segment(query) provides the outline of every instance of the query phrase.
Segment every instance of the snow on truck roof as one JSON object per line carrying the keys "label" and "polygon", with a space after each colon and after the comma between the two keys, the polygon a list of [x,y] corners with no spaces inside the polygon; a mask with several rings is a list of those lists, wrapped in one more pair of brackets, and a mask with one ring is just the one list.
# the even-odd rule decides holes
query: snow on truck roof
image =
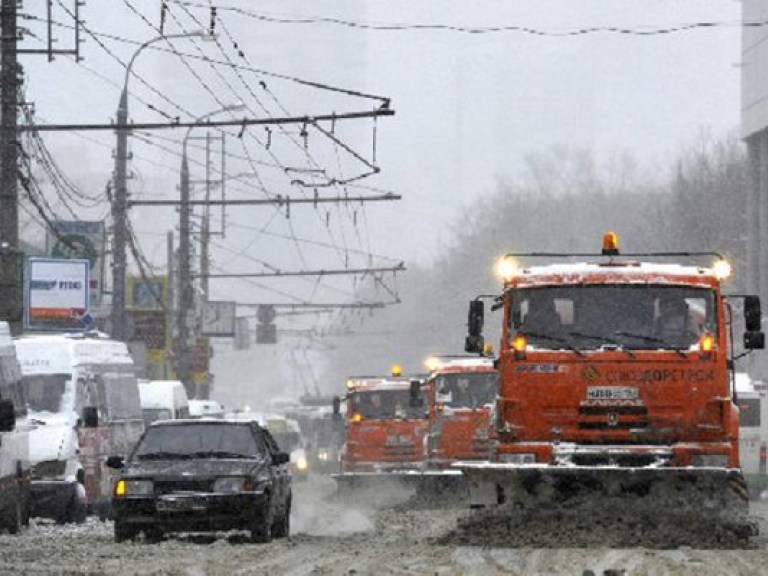
{"label": "snow on truck roof", "polygon": [[581,283],[614,281],[618,283],[629,283],[636,282],[681,283],[690,284],[699,280],[702,286],[709,286],[717,282],[713,269],[704,267],[679,264],[615,260],[610,263],[594,262],[562,263],[547,265],[539,265],[520,268],[514,277],[513,284],[520,285],[532,285],[554,283]]}

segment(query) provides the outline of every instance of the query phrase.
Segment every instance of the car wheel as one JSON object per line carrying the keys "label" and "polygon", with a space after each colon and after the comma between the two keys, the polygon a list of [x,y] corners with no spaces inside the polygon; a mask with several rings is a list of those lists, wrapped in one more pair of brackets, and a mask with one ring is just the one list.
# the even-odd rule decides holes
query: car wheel
{"label": "car wheel", "polygon": [[135,540],[137,535],[138,531],[135,527],[126,524],[121,521],[116,519],[114,523],[114,536],[115,542],[119,543],[128,540]]}
{"label": "car wheel", "polygon": [[146,542],[150,544],[154,544],[158,543],[162,541],[164,536],[164,532],[159,528],[155,527],[147,528],[144,530]]}
{"label": "car wheel", "polygon": [[8,522],[7,527],[9,534],[17,534],[21,531],[23,520],[23,515],[21,503],[18,500],[13,504],[10,516]]}
{"label": "car wheel", "polygon": [[291,502],[289,499],[282,515],[277,521],[276,521],[272,528],[272,535],[277,538],[289,537],[290,531],[290,524]]}
{"label": "car wheel", "polygon": [[81,524],[85,522],[87,517],[87,502],[80,498],[78,494],[74,494],[70,501],[65,515],[64,522],[71,523]]}
{"label": "car wheel", "polygon": [[273,521],[269,495],[265,494],[264,504],[257,510],[252,520],[252,525],[250,531],[251,537],[251,541],[255,543],[269,543],[272,539],[272,525]]}

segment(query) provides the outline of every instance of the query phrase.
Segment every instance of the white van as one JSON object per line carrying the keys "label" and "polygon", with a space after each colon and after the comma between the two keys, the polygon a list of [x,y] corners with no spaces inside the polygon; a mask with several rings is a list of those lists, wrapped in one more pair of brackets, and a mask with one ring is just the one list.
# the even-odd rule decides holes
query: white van
{"label": "white van", "polygon": [[23,525],[28,525],[30,510],[30,483],[30,465],[28,451],[28,432],[29,424],[26,418],[27,409],[21,382],[21,374],[7,322],[0,322],[0,526],[13,534],[17,533]]}
{"label": "white van", "polygon": [[139,394],[142,413],[145,426],[149,426],[152,422],[159,420],[189,418],[190,414],[188,398],[182,381],[159,380],[139,382]]}
{"label": "white van", "polygon": [[82,522],[89,510],[103,518],[110,515],[111,474],[105,463],[107,455],[128,454],[144,429],[133,362],[125,343],[112,340],[100,333],[31,335],[20,337],[15,340],[29,410],[30,428],[30,459],[32,463],[31,504],[33,515],[52,518],[60,522]]}
{"label": "white van", "polygon": [[740,412],[740,460],[743,473],[746,479],[750,495],[753,499],[758,497],[768,489],[768,473],[767,469],[768,451],[768,387],[765,383],[753,380],[745,373],[736,373],[736,397]]}

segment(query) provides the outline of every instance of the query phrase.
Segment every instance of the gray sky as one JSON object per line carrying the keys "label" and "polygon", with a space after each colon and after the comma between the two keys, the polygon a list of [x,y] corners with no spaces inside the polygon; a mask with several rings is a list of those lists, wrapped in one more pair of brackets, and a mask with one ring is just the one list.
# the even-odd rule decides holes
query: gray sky
{"label": "gray sky", "polygon": [[[591,149],[602,162],[627,151],[655,178],[664,174],[678,151],[706,132],[718,135],[737,129],[739,108],[740,4],[731,0],[532,0],[528,1],[388,0],[261,1],[219,0],[217,32],[223,51],[212,42],[174,40],[176,51],[244,64],[274,73],[389,97],[397,115],[377,121],[376,160],[382,172],[360,184],[404,195],[403,201],[334,208],[292,208],[290,216],[270,208],[228,210],[226,238],[216,238],[212,256],[218,272],[261,271],[264,262],[282,269],[428,263],[449,243],[463,212],[494,190],[498,181],[519,177],[526,154],[562,145]],[[370,110],[376,103],[246,71],[236,75],[231,70],[188,59],[189,69],[172,53],[145,50],[133,69],[167,100],[133,77],[130,81],[132,121],[163,121],[146,103],[185,120],[242,100],[252,114],[293,115]],[[63,56],[50,63],[40,56],[22,57],[27,75],[26,99],[35,103],[38,122],[105,122],[113,120],[125,69],[86,33],[81,64]],[[251,129],[243,138],[229,137],[228,151],[239,157],[226,160],[229,174],[258,170],[261,184],[272,194],[312,194],[290,184],[297,176],[274,166],[307,166],[298,126],[283,134],[274,131],[269,151],[264,129]],[[102,34],[141,43],[157,35],[161,3],[144,0],[90,1],[82,10],[87,25],[114,55],[126,62],[137,46]],[[183,131],[167,130],[132,138],[133,197],[175,197]],[[112,169],[112,132],[43,136],[68,174],[89,192],[103,191]],[[212,299],[350,301],[356,284],[351,279],[302,280],[253,282],[217,281],[212,286]],[[445,30],[377,30],[316,21],[308,24],[268,22],[264,17],[283,19],[333,18],[368,24],[440,24],[465,27],[522,26],[554,34],[604,26],[641,30],[710,21],[726,25],[670,34],[641,36],[601,32],[572,36],[531,35],[520,32],[470,34]],[[165,235],[178,218],[172,209],[134,209],[131,218],[147,257],[161,267],[165,262]],[[314,131],[307,146],[316,161],[338,177],[360,173],[362,165]],[[170,4],[165,33],[193,30],[208,22],[207,0]],[[338,137],[368,159],[372,153],[372,120],[337,125]],[[194,179],[202,177],[200,141],[189,141]],[[246,184],[230,182],[229,197],[265,196]],[[56,0],[56,21],[64,24],[71,0]],[[60,48],[72,45],[69,31],[56,27]],[[106,206],[81,216],[101,219],[106,213]],[[29,26],[38,35],[44,31],[32,21]],[[238,57],[233,40],[248,60]],[[39,46],[31,36],[25,46]],[[349,193],[376,192],[350,188]]]}

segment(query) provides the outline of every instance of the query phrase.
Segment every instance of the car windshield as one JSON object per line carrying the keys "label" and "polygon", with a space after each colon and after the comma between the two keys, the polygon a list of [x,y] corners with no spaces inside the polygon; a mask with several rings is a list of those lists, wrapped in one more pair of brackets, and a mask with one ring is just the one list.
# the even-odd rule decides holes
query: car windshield
{"label": "car windshield", "polygon": [[359,391],[351,395],[353,414],[359,414],[361,418],[366,419],[388,420],[395,419],[417,419],[425,417],[426,397],[426,392],[420,393],[418,406],[410,406],[410,389]]}
{"label": "car windshield", "polygon": [[465,372],[459,373],[440,374],[435,379],[436,398],[437,402],[453,407],[461,407],[476,408],[495,402],[498,376],[497,372]]}
{"label": "car windshield", "polygon": [[28,404],[31,411],[56,413],[60,411],[67,383],[71,378],[71,374],[36,374],[32,375],[23,376],[22,381]]}
{"label": "car windshield", "polygon": [[582,285],[515,289],[511,291],[510,338],[523,333],[530,345],[537,348],[582,350],[614,347],[627,350],[644,349],[687,349],[696,344],[705,331],[717,336],[715,293],[710,289],[685,286],[640,284],[636,285]]}
{"label": "car windshield", "polygon": [[173,459],[218,457],[223,458],[262,458],[264,448],[259,446],[250,427],[246,425],[230,424],[202,424],[192,423],[181,425],[155,425],[148,428],[132,455],[132,459]]}

